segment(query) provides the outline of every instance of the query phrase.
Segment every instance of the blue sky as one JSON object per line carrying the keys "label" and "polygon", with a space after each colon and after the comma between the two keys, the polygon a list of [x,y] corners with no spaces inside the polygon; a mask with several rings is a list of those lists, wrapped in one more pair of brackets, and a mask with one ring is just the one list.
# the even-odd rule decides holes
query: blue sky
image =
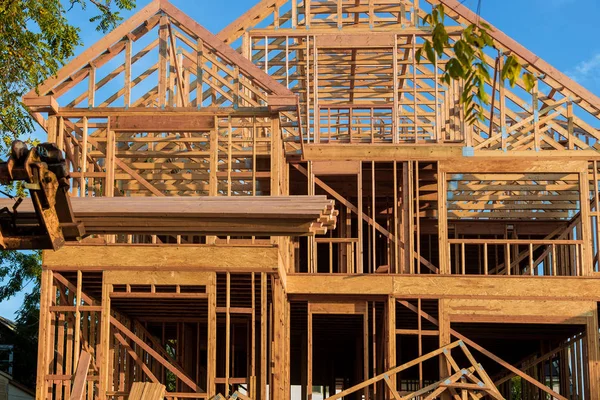
{"label": "blue sky", "polygon": [[[482,0],[481,13],[482,17],[561,71],[565,72],[595,94],[600,95],[600,42],[597,41],[600,12],[600,2],[596,0]],[[192,17],[212,32],[216,33],[256,3],[259,0],[170,0],[174,5]],[[76,5],[68,14],[70,21],[81,28],[84,44],[79,48],[79,52],[90,46],[102,37],[93,24],[88,22],[89,18],[94,15],[92,6],[84,12]],[[22,300],[22,296],[18,296],[0,304],[0,315],[12,319]],[[476,9],[478,0],[465,0],[463,4],[472,9]],[[148,4],[151,0],[137,0],[138,9]],[[134,11],[124,13],[124,17],[129,17]]]}

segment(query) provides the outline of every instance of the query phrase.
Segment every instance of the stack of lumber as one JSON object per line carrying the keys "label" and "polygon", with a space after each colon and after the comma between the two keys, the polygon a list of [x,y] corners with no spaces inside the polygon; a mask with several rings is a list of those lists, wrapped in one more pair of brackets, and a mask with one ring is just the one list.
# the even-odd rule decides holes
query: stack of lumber
{"label": "stack of lumber", "polygon": [[128,399],[131,400],[163,400],[165,396],[165,392],[166,390],[165,386],[159,383],[143,382],[133,382],[130,393]]}
{"label": "stack of lumber", "polygon": [[[99,234],[163,234],[174,235],[178,234],[260,236],[305,236],[325,233],[336,226],[338,212],[334,208],[334,202],[325,196],[245,197],[114,197],[72,198],[71,202],[76,221],[84,224],[86,235]],[[17,224],[25,227],[29,224],[37,224],[32,204],[27,199],[18,207]],[[12,207],[13,201],[9,199],[1,199],[0,207]],[[9,214],[0,214],[0,218],[9,219]]]}

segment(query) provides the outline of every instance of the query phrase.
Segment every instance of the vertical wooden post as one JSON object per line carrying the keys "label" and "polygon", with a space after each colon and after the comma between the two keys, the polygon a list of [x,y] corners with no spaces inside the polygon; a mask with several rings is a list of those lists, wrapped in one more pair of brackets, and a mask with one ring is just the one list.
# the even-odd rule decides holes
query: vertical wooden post
{"label": "vertical wooden post", "polygon": [[132,42],[131,38],[126,38],[125,56],[125,60],[124,83],[124,105],[127,109],[131,103],[131,68],[132,62],[131,58],[132,54]]}
{"label": "vertical wooden post", "polygon": [[[365,302],[365,309],[363,315],[363,380],[369,379],[369,329],[368,325],[369,319],[369,306],[368,302]],[[364,399],[369,400],[369,386],[364,387]]]}
{"label": "vertical wooden post", "polygon": [[371,224],[371,233],[372,241],[370,251],[372,258],[371,262],[372,264],[372,269],[368,272],[374,273],[377,269],[376,236],[377,236],[375,224],[377,215],[376,210],[376,179],[375,168],[376,166],[374,160],[371,163],[371,217],[373,221],[373,224]]}
{"label": "vertical wooden post", "polygon": [[[417,71],[416,48],[416,35],[412,35],[412,52],[411,56],[412,60],[413,78],[413,100],[414,136],[414,142],[418,144],[419,138],[418,104],[417,95],[418,97],[417,88]],[[414,14],[418,15],[417,9],[414,9]],[[416,21],[419,17],[415,17]]]}
{"label": "vertical wooden post", "polygon": [[363,241],[363,196],[362,183],[363,179],[362,166],[362,161],[359,161],[359,171],[357,177],[357,181],[358,215],[357,221],[358,225],[358,242],[356,270],[357,274],[361,274],[364,272],[363,267],[363,248],[364,250]]}
{"label": "vertical wooden post", "polygon": [[58,118],[58,125],[56,143],[58,147],[61,151],[65,151],[65,128],[64,119],[62,116]]}
{"label": "vertical wooden post", "polygon": [[[377,374],[377,326],[376,328],[377,322],[377,313],[376,304],[373,300],[372,305],[372,313],[371,311],[372,319],[372,364],[373,362],[372,369],[372,376],[376,376]],[[377,397],[377,383],[373,383],[373,393],[375,400]]]}
{"label": "vertical wooden post", "polygon": [[95,65],[91,64],[90,65],[89,69],[88,84],[88,107],[92,108],[95,106],[95,102],[96,80],[96,69]]}
{"label": "vertical wooden post", "polygon": [[54,345],[49,341],[50,329],[50,298],[52,291],[52,279],[53,281],[52,271],[43,268],[41,275],[40,313],[39,321],[38,342],[38,360],[37,369],[36,392],[36,399],[39,400],[45,399],[48,392],[46,377],[48,373],[48,348]]}
{"label": "vertical wooden post", "polygon": [[261,342],[260,348],[261,356],[260,367],[261,365],[260,396],[260,400],[266,400],[267,374],[267,302],[267,275],[263,272],[261,275],[261,322],[260,320],[261,328]]}
{"label": "vertical wooden post", "polygon": [[252,399],[256,399],[256,302],[255,279],[255,274],[256,273],[252,272],[251,277],[251,304],[252,310],[250,332],[251,332],[250,343],[251,354],[250,355],[250,367],[249,378],[250,386],[248,392]]}
{"label": "vertical wooden post", "polygon": [[313,318],[311,308],[309,303],[308,311],[307,332],[308,337],[307,342],[307,400],[312,400],[312,392],[313,378],[312,374],[313,352]]}
{"label": "vertical wooden post", "polygon": [[209,285],[207,286],[208,298],[207,349],[207,398],[211,398],[216,395],[216,387],[215,383],[216,371],[216,358],[217,336],[216,305],[216,273],[212,273],[209,280]]}
{"label": "vertical wooden post", "polygon": [[282,149],[280,123],[278,118],[273,118],[272,121],[271,150],[271,196],[276,196],[281,194],[281,184],[280,186],[282,170],[281,167],[282,156],[283,158]]}
{"label": "vertical wooden post", "polygon": [[[451,343],[451,329],[447,311],[447,300],[443,299],[438,299],[438,311],[439,319],[438,317],[439,340],[439,347],[443,347]],[[440,379],[443,379],[449,376],[451,369],[446,357],[442,354],[439,358],[439,363]],[[421,318],[420,314],[418,318]]]}
{"label": "vertical wooden post", "polygon": [[106,130],[107,141],[106,142],[106,155],[105,162],[106,178],[104,195],[107,197],[114,197],[114,169],[115,163],[116,143],[115,132],[111,128],[109,119],[107,123]]}
{"label": "vertical wooden post", "polygon": [[437,179],[438,197],[438,233],[440,274],[451,274],[450,268],[448,242],[447,210],[447,188],[446,173],[442,170],[442,165],[438,163]]}
{"label": "vertical wooden post", "polygon": [[600,351],[599,342],[600,338],[599,334],[598,317],[598,313],[594,303],[594,305],[591,316],[587,318],[586,331],[586,338],[585,336],[587,351],[587,366],[589,378],[588,399],[596,399],[600,398]]}
{"label": "vertical wooden post", "polygon": [[106,277],[103,273],[102,288],[102,297],[101,301],[102,307],[100,322],[101,321],[99,360],[96,361],[100,368],[99,393],[99,399],[103,400],[107,399],[107,392],[109,389],[109,370],[110,362],[109,358],[110,342],[110,293],[113,285],[106,283]]}
{"label": "vertical wooden post", "polygon": [[47,126],[47,139],[49,143],[56,143],[57,137],[57,117],[54,115],[50,115],[49,117],[48,115]]}
{"label": "vertical wooden post", "polygon": [[161,16],[160,20],[159,35],[159,61],[158,76],[159,80],[158,87],[159,107],[166,107],[167,83],[167,71],[168,49],[168,28],[169,18],[166,16]]}
{"label": "vertical wooden post", "polygon": [[74,344],[74,358],[73,365],[77,366],[79,361],[79,356],[81,351],[80,346],[81,319],[81,311],[80,311],[82,292],[82,273],[79,269],[77,272],[77,283],[75,300],[76,302],[75,321]]}
{"label": "vertical wooden post", "polygon": [[[319,144],[320,140],[320,117],[319,94],[318,92],[319,88],[319,72],[318,57],[317,36],[313,34],[313,100],[313,113],[314,117],[313,121],[314,127],[314,142]],[[350,117],[350,124],[352,124],[352,117]],[[353,134],[350,128],[350,136]]]}
{"label": "vertical wooden post", "polygon": [[[111,128],[110,119],[108,119],[106,129],[107,140],[106,142],[105,175],[105,186],[104,195],[107,197],[114,197],[115,185],[115,169],[116,147],[116,143],[115,132]],[[115,243],[115,235],[106,235],[106,239],[107,243]]]}
{"label": "vertical wooden post", "polygon": [[202,40],[198,38],[197,45],[197,59],[196,82],[196,100],[195,104],[197,108],[202,107],[203,97],[204,89],[203,91],[204,81],[204,72],[203,74],[205,60],[204,55],[204,45]]}
{"label": "vertical wooden post", "polygon": [[574,130],[574,123],[573,106],[573,102],[570,98],[567,103],[567,116],[566,114],[567,119],[568,147],[569,150],[573,150],[575,149],[574,144],[574,136],[573,138]]}
{"label": "vertical wooden post", "polygon": [[297,0],[292,0],[291,6],[292,18],[292,22],[291,20],[292,26],[293,30],[294,29],[297,27],[298,21],[298,15]]}
{"label": "vertical wooden post", "polygon": [[230,366],[231,350],[230,352],[231,340],[231,332],[230,309],[230,302],[231,280],[231,276],[228,271],[226,274],[226,307],[225,344],[225,396],[229,397]]}
{"label": "vertical wooden post", "polygon": [[85,197],[87,188],[86,181],[86,176],[88,164],[88,159],[87,161],[88,153],[88,137],[89,133],[88,122],[88,118],[83,116],[82,146],[81,157],[81,167],[80,174],[81,172],[80,185],[80,197]]}
{"label": "vertical wooden post", "polygon": [[534,130],[533,128],[534,134],[534,151],[541,151],[541,137],[539,121],[540,116],[539,115],[539,81],[537,77],[535,79],[534,86],[532,92],[532,111],[534,118],[533,117]]}
{"label": "vertical wooden post", "polygon": [[[397,363],[396,358],[396,298],[392,296],[388,296],[387,305],[387,361],[386,365],[385,370],[388,370],[396,366]],[[394,390],[396,388],[397,378],[395,375],[391,381],[391,386]]]}
{"label": "vertical wooden post", "polygon": [[406,231],[405,238],[405,250],[406,268],[411,275],[419,272],[415,267],[415,230],[414,189],[414,161],[409,161],[404,164],[404,174],[403,189],[405,193],[402,200],[405,201],[404,208],[405,218],[404,222]]}
{"label": "vertical wooden post", "polygon": [[399,204],[398,193],[398,184],[397,161],[393,161],[393,191],[394,189],[393,198],[393,202],[394,236],[394,268],[389,272],[397,274],[401,272],[400,267],[400,260],[402,259],[400,255],[400,238],[404,239],[404,235],[400,236],[399,222],[398,213]]}
{"label": "vertical wooden post", "polygon": [[583,242],[582,247],[582,275],[587,276],[592,275],[594,270],[593,261],[593,246],[592,239],[590,210],[589,189],[589,181],[588,170],[580,171],[579,178],[580,200],[579,200],[581,211],[580,209],[581,221],[581,238]]}
{"label": "vertical wooden post", "polygon": [[[501,134],[501,148],[503,151],[507,151],[507,138],[508,140],[506,121],[506,101],[505,80],[501,78],[499,80],[499,99],[500,119],[499,123]],[[502,72],[504,62],[504,58],[502,53],[499,58],[498,70]]]}

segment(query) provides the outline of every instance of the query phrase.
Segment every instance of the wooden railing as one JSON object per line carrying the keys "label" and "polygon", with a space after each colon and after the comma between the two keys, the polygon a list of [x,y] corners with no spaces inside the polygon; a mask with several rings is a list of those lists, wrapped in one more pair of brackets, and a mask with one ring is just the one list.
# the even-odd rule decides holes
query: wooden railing
{"label": "wooden railing", "polygon": [[450,270],[452,274],[469,275],[499,275],[562,276],[583,276],[583,240],[545,240],[523,239],[474,239],[460,238],[448,240],[450,259]]}
{"label": "wooden railing", "polygon": [[[315,142],[325,144],[348,143],[367,143],[394,144],[428,142],[439,142],[445,140],[437,136],[435,125],[430,121],[419,121],[415,124],[415,113],[402,112],[389,105],[377,105],[345,104],[343,105],[320,105],[318,116],[315,125]],[[430,115],[424,116],[419,114],[416,119],[434,118]]]}

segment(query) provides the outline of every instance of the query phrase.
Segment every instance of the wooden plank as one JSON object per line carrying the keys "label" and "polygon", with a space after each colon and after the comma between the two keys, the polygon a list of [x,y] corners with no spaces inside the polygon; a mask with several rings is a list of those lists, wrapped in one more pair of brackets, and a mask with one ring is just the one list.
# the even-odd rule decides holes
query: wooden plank
{"label": "wooden plank", "polygon": [[[308,295],[354,295],[358,293],[365,295],[395,295],[407,298],[426,298],[430,299],[443,298],[459,298],[544,300],[595,301],[600,300],[600,279],[596,277],[587,279],[575,277],[501,276],[438,276],[429,274],[418,276],[390,276],[379,274],[367,276],[322,275],[318,276],[293,274],[287,276],[286,291],[295,298],[301,298]],[[469,288],[466,294],[464,288]]]}
{"label": "wooden plank", "polygon": [[367,311],[365,303],[360,301],[356,302],[333,302],[311,301],[308,305],[310,313],[315,314],[348,314],[350,315],[363,314]]}
{"label": "wooden plank", "polygon": [[509,163],[496,163],[489,160],[478,160],[471,158],[465,158],[461,160],[445,161],[440,161],[439,170],[448,173],[492,173],[494,172],[503,174],[510,173],[578,173],[587,172],[588,164],[586,161],[550,160],[541,161],[528,159],[514,159]]}
{"label": "wooden plank", "polygon": [[327,34],[319,35],[319,49],[340,49],[344,48],[361,49],[384,48],[391,48],[394,46],[395,34],[387,32],[383,33],[374,33],[369,35],[348,33],[340,34]]}
{"label": "wooden plank", "polygon": [[319,161],[328,161],[335,159],[354,161],[366,160],[373,161],[404,161],[408,160],[419,161],[460,160],[485,159],[488,164],[492,165],[498,162],[506,164],[507,160],[513,161],[525,158],[532,160],[553,160],[557,159],[566,161],[577,160],[595,160],[600,159],[600,154],[595,150],[544,150],[534,154],[530,151],[512,151],[504,152],[500,150],[475,150],[472,157],[464,157],[462,153],[463,146],[450,144],[438,145],[421,145],[415,146],[407,144],[400,146],[391,146],[387,144],[360,144],[354,143],[350,144],[340,143],[334,147],[327,144],[307,144],[303,154],[304,160]]}
{"label": "wooden plank", "polygon": [[111,128],[117,132],[207,132],[214,128],[214,118],[208,115],[204,116],[173,115],[173,116],[166,118],[162,116],[115,116],[110,118],[111,122]]}
{"label": "wooden plank", "polygon": [[[168,271],[147,271],[142,274],[135,271],[105,271],[104,276],[104,281],[111,284],[149,285],[180,285],[180,284],[205,286],[209,284],[209,280],[213,273],[209,272]],[[110,292],[116,294],[117,292]]]}
{"label": "wooden plank", "polygon": [[510,322],[508,321],[521,322],[528,321],[533,322],[534,319],[539,321],[540,317],[555,321],[561,320],[565,323],[570,323],[576,318],[588,318],[592,316],[596,306],[596,302],[574,301],[540,300],[498,300],[488,299],[484,300],[478,299],[446,299],[446,311],[449,315],[449,318],[454,322],[468,320],[475,320],[479,318],[492,317],[497,321]]}
{"label": "wooden plank", "polygon": [[118,245],[110,246],[83,246],[66,246],[58,251],[44,251],[43,256],[43,264],[45,268],[69,270],[95,270],[99,271],[108,269],[123,270],[162,270],[181,271],[202,269],[206,271],[211,270],[252,271],[274,271],[278,269],[279,251],[275,246],[172,246],[149,245],[139,246]]}
{"label": "wooden plank", "polygon": [[355,161],[320,161],[312,163],[313,173],[319,176],[342,175],[358,175],[360,168],[360,163]]}

